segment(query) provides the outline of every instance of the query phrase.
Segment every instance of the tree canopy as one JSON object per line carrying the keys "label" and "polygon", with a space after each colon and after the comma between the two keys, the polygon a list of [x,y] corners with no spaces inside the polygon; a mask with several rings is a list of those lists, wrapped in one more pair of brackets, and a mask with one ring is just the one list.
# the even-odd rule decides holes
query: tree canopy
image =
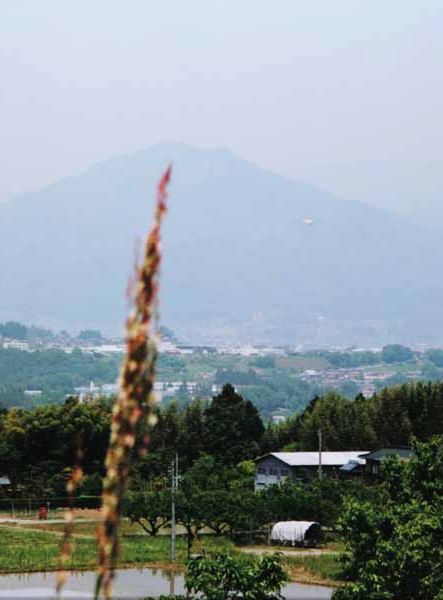
{"label": "tree canopy", "polygon": [[205,411],[205,434],[208,452],[219,457],[221,461],[230,464],[236,464],[241,461],[257,456],[259,452],[261,439],[264,433],[264,427],[258,412],[251,402],[242,398],[235,390],[232,385],[228,384],[223,387],[221,394],[215,397]]}
{"label": "tree canopy", "polygon": [[413,358],[413,353],[410,348],[399,344],[392,344],[384,347],[381,354],[384,362],[388,363],[405,362]]}
{"label": "tree canopy", "polygon": [[340,522],[345,536],[348,552],[343,558],[347,577],[353,581],[345,587],[336,591],[333,596],[334,600],[432,600],[443,599],[443,558],[441,550],[443,543],[443,438],[439,436],[428,443],[414,443],[416,457],[408,462],[401,462],[394,458],[385,461],[383,468],[383,500],[375,503],[349,500]]}

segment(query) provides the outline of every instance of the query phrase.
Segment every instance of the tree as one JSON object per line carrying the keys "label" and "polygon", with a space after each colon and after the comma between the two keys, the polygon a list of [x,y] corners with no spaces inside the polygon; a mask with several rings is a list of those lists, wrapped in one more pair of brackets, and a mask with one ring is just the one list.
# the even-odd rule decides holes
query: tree
{"label": "tree", "polygon": [[305,484],[294,484],[288,480],[279,485],[272,485],[255,495],[261,498],[262,505],[261,509],[264,515],[261,525],[278,521],[316,521],[326,526],[335,525],[343,510],[344,499],[348,497],[354,498],[361,502],[365,500],[379,498],[379,491],[377,486],[368,486],[360,481],[352,481],[332,480],[328,478],[314,480]]}
{"label": "tree", "polygon": [[102,492],[103,484],[102,476],[96,472],[86,476],[78,488],[77,495],[86,496],[100,496]]}
{"label": "tree", "polygon": [[410,348],[399,344],[392,344],[384,347],[382,351],[382,360],[387,363],[405,362],[413,358],[413,353]]}
{"label": "tree", "polygon": [[77,337],[77,341],[88,343],[99,343],[102,341],[103,337],[100,331],[91,329],[81,330]]}
{"label": "tree", "polygon": [[172,342],[173,342],[177,341],[176,337],[172,329],[169,328],[163,325],[159,329],[159,333],[161,337]]}
{"label": "tree", "polygon": [[414,443],[414,449],[416,456],[407,463],[402,463],[394,458],[385,461],[383,468],[383,501],[365,502],[349,501],[341,522],[346,541],[347,553],[343,558],[345,573],[353,582],[333,594],[334,600],[426,600],[443,599],[443,556],[441,552],[443,541],[443,437],[437,437],[426,443]]}
{"label": "tree", "polygon": [[252,385],[260,383],[260,378],[257,374],[252,368],[247,371],[243,371],[232,369],[218,369],[214,377],[215,383],[222,384],[227,384],[227,382],[237,385]]}
{"label": "tree", "polygon": [[283,599],[280,593],[281,588],[287,579],[284,569],[281,564],[280,555],[277,553],[261,557],[257,563],[237,560],[226,554],[219,554],[213,559],[203,559],[190,562],[186,579],[186,587],[188,592],[195,593],[202,600],[226,600],[240,598],[247,600],[260,600]]}
{"label": "tree", "polygon": [[26,463],[25,458],[26,431],[23,425],[21,410],[16,409],[11,410],[0,414],[0,471],[8,476],[11,482],[14,491],[23,473],[23,468]]}
{"label": "tree", "polygon": [[429,360],[424,363],[421,370],[421,375],[422,379],[430,381],[436,381],[441,379],[442,373],[441,369],[437,367],[434,361]]}
{"label": "tree", "polygon": [[357,445],[355,445],[352,427],[354,414],[353,403],[344,398],[336,392],[329,392],[308,407],[299,423],[297,434],[298,439],[301,445],[302,449],[313,450],[318,448],[318,429],[322,430],[323,449],[327,450],[342,450],[353,446],[357,450],[364,441],[359,439]]}
{"label": "tree", "polygon": [[165,409],[157,411],[157,422],[150,434],[150,439],[149,450],[155,457],[154,463],[150,463],[156,476],[166,473],[173,460],[178,449],[181,421],[181,416],[177,402],[171,402]]}
{"label": "tree", "polygon": [[407,388],[399,387],[401,388],[384,388],[381,392],[378,399],[379,417],[379,422],[378,426],[380,445],[407,445],[413,432],[407,404],[406,400],[407,396],[406,394]]}
{"label": "tree", "polygon": [[425,353],[428,360],[438,367],[442,368],[443,366],[443,350],[441,349],[431,349]]}
{"label": "tree", "polygon": [[226,505],[225,493],[226,487],[223,483],[222,467],[212,455],[202,455],[183,476],[180,481],[177,497],[177,519],[186,529],[189,537],[193,537],[207,525],[220,535],[224,528],[223,522],[225,513],[222,506]]}
{"label": "tree", "polygon": [[261,369],[274,369],[276,365],[276,361],[275,357],[271,356],[259,356],[250,363],[251,365]]}
{"label": "tree", "polygon": [[0,337],[16,339],[17,340],[25,340],[28,338],[28,334],[26,326],[14,321],[10,321],[0,325]]}
{"label": "tree", "polygon": [[186,409],[181,424],[178,442],[181,467],[182,465],[185,470],[194,463],[204,451],[204,433],[203,412],[201,403],[197,400],[189,405]]}
{"label": "tree", "polygon": [[157,535],[160,529],[170,522],[171,514],[171,495],[169,491],[153,489],[145,492],[128,492],[125,497],[123,507],[123,514],[129,518],[131,522],[139,524],[146,533],[153,536]]}
{"label": "tree", "polygon": [[264,427],[257,410],[250,401],[246,401],[236,393],[232,385],[226,384],[219,395],[213,398],[211,405],[205,411],[205,443],[207,451],[217,457],[222,463],[233,465],[258,455],[260,445],[264,432]]}

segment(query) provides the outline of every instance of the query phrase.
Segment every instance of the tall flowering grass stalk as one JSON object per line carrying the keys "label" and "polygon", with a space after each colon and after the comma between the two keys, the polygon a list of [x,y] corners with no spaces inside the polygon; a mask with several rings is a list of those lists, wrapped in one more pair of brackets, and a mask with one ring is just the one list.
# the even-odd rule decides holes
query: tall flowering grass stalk
{"label": "tall flowering grass stalk", "polygon": [[109,598],[119,551],[119,524],[121,516],[123,499],[130,471],[132,454],[135,450],[137,424],[144,418],[150,426],[156,422],[152,409],[154,401],[153,389],[154,385],[157,353],[156,346],[156,336],[158,324],[158,302],[159,270],[161,259],[160,243],[162,223],[166,210],[167,187],[170,180],[171,170],[170,165],[158,184],[156,209],[154,225],[147,239],[142,264],[137,267],[133,289],[134,309],[127,322],[126,355],[119,380],[119,392],[113,408],[110,441],[106,461],[107,473],[104,482],[102,498],[103,521],[98,530],[99,554],[99,564],[95,592],[96,599],[103,590],[105,597]]}
{"label": "tall flowering grass stalk", "polygon": [[73,543],[72,538],[75,526],[74,515],[74,506],[75,492],[84,480],[84,473],[81,464],[83,460],[82,438],[80,433],[77,437],[77,441],[76,464],[66,486],[69,502],[69,507],[65,515],[65,524],[59,560],[59,566],[61,570],[57,573],[56,584],[56,593],[59,598],[63,588],[69,573],[65,570],[72,553],[73,547]]}

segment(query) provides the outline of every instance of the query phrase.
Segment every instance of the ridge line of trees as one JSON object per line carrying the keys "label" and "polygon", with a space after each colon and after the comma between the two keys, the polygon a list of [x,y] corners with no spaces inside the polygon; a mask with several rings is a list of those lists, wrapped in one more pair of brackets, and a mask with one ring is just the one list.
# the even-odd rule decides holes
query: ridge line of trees
{"label": "ridge line of trees", "polygon": [[[369,399],[359,396],[354,402],[334,393],[314,398],[307,408],[281,425],[269,424],[266,429],[254,405],[237,394],[231,385],[224,386],[222,392],[206,405],[198,400],[181,409],[175,402],[158,409],[158,422],[150,431],[149,451],[146,456],[134,460],[139,479],[148,480],[165,474],[177,451],[180,456],[180,470],[184,473],[203,455],[214,456],[221,465],[232,466],[266,453],[281,450],[317,450],[317,430],[322,429],[324,450],[370,450],[389,445],[409,445],[412,436],[423,441],[443,432],[443,382],[407,384],[387,389]],[[90,495],[97,490],[109,435],[110,399],[81,403],[73,396],[62,405],[41,406],[33,410],[16,409],[0,409],[0,474],[8,475],[17,491],[35,497],[63,495],[66,477],[75,464],[76,437],[81,431],[85,457],[84,463]]]}

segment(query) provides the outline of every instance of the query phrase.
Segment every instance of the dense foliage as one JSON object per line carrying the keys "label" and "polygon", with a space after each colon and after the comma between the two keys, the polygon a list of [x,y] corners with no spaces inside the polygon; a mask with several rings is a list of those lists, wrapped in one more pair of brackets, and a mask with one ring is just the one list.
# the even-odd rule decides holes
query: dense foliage
{"label": "dense foliage", "polygon": [[[265,421],[274,415],[287,415],[303,411],[316,395],[324,395],[328,389],[328,372],[340,369],[349,369],[353,371],[350,377],[335,377],[335,387],[341,395],[352,400],[361,392],[365,372],[373,370],[383,376],[373,382],[377,390],[409,382],[411,377],[420,377],[427,381],[437,381],[443,378],[443,350],[432,349],[423,354],[411,352],[409,348],[397,345],[388,345],[381,352],[363,351],[330,352],[326,351],[314,351],[303,354],[294,353],[283,356],[257,356],[249,357],[219,354],[212,348],[201,349],[193,354],[175,355],[163,354],[159,357],[157,374],[165,392],[164,402],[176,402],[185,407],[196,397],[207,403],[212,398],[214,387],[231,383],[242,396],[253,403]],[[59,349],[44,349],[49,343],[71,348],[76,345],[98,344],[103,340],[98,330],[83,330],[75,339],[65,332],[56,335],[43,329],[11,322],[0,325],[0,333],[30,341],[32,352],[20,352],[14,349],[0,348],[0,407],[18,407],[29,408],[50,403],[62,403],[68,394],[73,394],[76,387],[89,387],[91,380],[97,385],[116,382],[122,357],[120,354],[105,355],[96,351],[75,349],[70,355]],[[167,339],[173,339],[173,333],[166,329],[164,333]],[[25,393],[40,389],[41,395]],[[313,377],[307,376],[309,372],[317,374]],[[185,385],[192,382],[192,387]]]}
{"label": "dense foliage", "polygon": [[[266,529],[269,523],[278,521],[297,520],[317,521],[328,526],[334,525],[342,512],[344,499],[350,497],[361,502],[379,497],[378,486],[367,486],[361,481],[323,479],[300,485],[287,481],[279,485],[274,485],[257,492],[253,490],[254,463],[246,461],[234,467],[224,465],[213,456],[203,455],[181,476],[176,501],[178,522],[185,527],[192,537],[205,527],[216,534],[235,533],[237,541],[248,540],[248,532]],[[157,477],[149,480],[132,480],[132,490],[127,494],[124,511],[131,521],[139,524],[143,530],[151,535],[157,535],[160,529],[171,522],[171,497],[169,483],[165,477]]]}
{"label": "dense foliage", "polygon": [[432,600],[443,599],[443,438],[433,438],[429,443],[417,443],[413,446],[417,457],[408,462],[400,462],[394,459],[385,462],[383,472],[383,502],[365,502],[349,501],[340,523],[346,538],[348,554],[344,558],[346,572],[352,583],[334,593],[334,600]]}
{"label": "dense foliage", "polygon": [[[76,449],[80,443],[84,455],[83,466],[89,477],[101,472],[109,435],[110,413],[110,401],[81,402],[71,397],[62,405],[41,406],[34,410],[13,409],[0,411],[0,472],[9,475],[16,493],[37,497],[63,494],[65,482],[76,461]],[[171,404],[164,410],[158,408],[158,422],[151,430],[149,452],[146,456],[135,457],[134,479],[146,480],[165,475],[176,451],[180,456],[180,469],[185,470],[204,453],[216,453],[219,461],[223,464],[229,465],[252,458],[258,454],[264,429],[258,413],[251,403],[238,396],[231,386],[225,386],[221,394],[215,398],[211,405],[204,407],[197,401],[181,411],[176,404]],[[87,479],[85,483],[92,487],[96,480]]]}
{"label": "dense foliage", "polygon": [[408,361],[413,359],[413,353],[410,348],[404,346],[399,344],[391,344],[384,347],[381,354],[383,361],[389,364],[394,363],[399,363]]}
{"label": "dense foliage", "polygon": [[[213,559],[201,559],[192,561],[189,565],[186,577],[187,598],[199,598],[203,600],[228,600],[237,598],[247,600],[283,600],[280,591],[287,578],[285,571],[281,564],[281,557],[277,553],[261,558],[255,563],[246,560],[240,561],[225,553],[216,555]],[[185,600],[185,596],[160,596],[158,600]],[[144,600],[155,600],[150,597]]]}
{"label": "dense foliage", "polygon": [[[122,358],[119,354],[106,355],[95,352],[85,352],[77,348],[69,354],[59,349],[39,350],[30,353],[12,349],[0,348],[0,407],[15,407],[32,408],[41,404],[62,403],[67,394],[74,394],[74,387],[89,386],[91,381],[98,385],[116,382]],[[215,355],[199,355],[187,358],[164,354],[159,357],[158,370],[158,380],[164,382],[183,381],[197,381],[196,396],[205,399],[211,399],[211,381],[220,385],[228,383],[235,385],[242,395],[253,403],[264,417],[281,407],[291,412],[303,409],[320,389],[297,378],[293,378],[289,368],[269,368],[269,361],[265,360],[265,367],[251,369],[246,362],[236,369],[233,358]],[[177,400],[184,406],[191,401],[187,388],[183,386],[170,400]],[[90,341],[101,333],[87,330],[81,333],[79,341]],[[35,397],[25,394],[25,390],[39,390],[43,393]]]}
{"label": "dense foliage", "polygon": [[443,382],[429,382],[402,385],[384,389],[370,398],[359,396],[354,400],[347,399],[336,393],[329,393],[319,398],[315,398],[304,411],[280,426],[271,426],[267,429],[262,447],[262,451],[275,451],[284,447],[303,450],[312,450],[317,448],[318,430],[322,428],[323,448],[329,450],[349,450],[358,449],[369,450],[389,445],[408,445],[412,435],[423,441],[443,432]]}
{"label": "dense foliage", "polygon": [[[183,474],[202,456],[211,456],[218,463],[211,468],[218,471],[220,465],[231,467],[265,453],[285,449],[316,450],[318,442],[318,428],[322,429],[324,450],[369,450],[388,445],[407,445],[412,435],[421,441],[443,432],[443,382],[404,385],[384,390],[369,400],[359,396],[354,402],[334,393],[315,398],[303,412],[292,417],[282,425],[269,425],[265,430],[255,407],[227,385],[211,404],[195,401],[182,408],[175,402],[157,409],[158,422],[150,431],[149,451],[146,456],[135,458],[134,481],[149,481],[165,476],[175,454],[179,454],[180,470]],[[78,433],[82,433],[82,442],[85,446],[85,468],[87,475],[84,485],[89,493],[100,489],[99,481],[109,430],[109,401],[97,400],[81,404],[74,397],[59,405],[41,406],[33,410],[16,409],[0,410],[0,473],[9,474],[16,492],[34,497],[63,494],[65,480],[74,465]]]}
{"label": "dense foliage", "polygon": [[193,561],[189,564],[186,579],[186,587],[189,592],[202,600],[226,600],[240,598],[247,600],[260,600],[283,599],[280,591],[287,578],[284,568],[280,563],[280,556],[276,554],[263,557],[255,563],[237,560],[226,554],[220,554],[211,559]]}
{"label": "dense foliage", "polygon": [[352,368],[376,364],[382,362],[382,356],[380,352],[367,351],[357,352],[343,352],[322,351],[318,352],[313,352],[312,354],[324,357],[333,367],[340,368]]}
{"label": "dense foliage", "polygon": [[[73,394],[75,387],[88,385],[92,381],[97,384],[111,383],[116,380],[121,360],[120,356],[85,353],[78,349],[74,349],[72,353],[68,354],[60,350],[53,350],[37,351],[30,353],[17,350],[0,348],[0,406],[6,408],[15,406],[31,408],[36,404],[61,403],[68,394]],[[42,394],[38,396],[28,396],[24,394],[24,390],[40,390]]]}
{"label": "dense foliage", "polygon": [[10,321],[5,323],[0,323],[0,337],[9,338],[19,340],[24,340],[28,339],[28,335],[26,326],[14,321]]}
{"label": "dense foliage", "polygon": [[[66,482],[76,461],[76,450],[80,444],[84,455],[83,461],[84,469],[88,476],[101,472],[109,436],[110,413],[108,404],[104,402],[81,404],[75,399],[70,399],[63,405],[42,406],[32,411],[13,409],[6,411],[0,411],[0,473],[8,475],[12,483],[14,495],[20,494],[24,497],[60,496],[65,494]],[[88,489],[84,492],[100,491],[100,487],[87,477],[85,483]]]}

